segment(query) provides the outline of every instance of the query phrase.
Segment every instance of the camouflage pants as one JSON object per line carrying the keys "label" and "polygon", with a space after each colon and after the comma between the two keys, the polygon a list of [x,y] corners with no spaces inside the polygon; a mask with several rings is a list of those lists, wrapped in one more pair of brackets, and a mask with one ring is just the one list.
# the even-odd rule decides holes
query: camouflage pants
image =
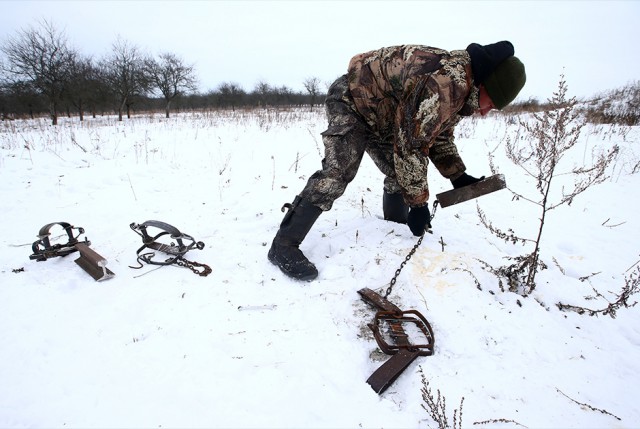
{"label": "camouflage pants", "polygon": [[390,193],[399,193],[401,190],[396,179],[393,157],[393,141],[382,141],[378,136],[374,134],[355,110],[349,91],[346,74],[336,80],[329,89],[326,101],[326,111],[328,122],[328,129],[322,133],[323,142],[325,147],[325,156],[322,162],[322,169],[314,173],[309,179],[300,196],[324,211],[330,210],[334,201],[344,194],[347,186],[355,177],[365,152],[369,155],[381,172],[385,175],[384,184],[384,191]]}

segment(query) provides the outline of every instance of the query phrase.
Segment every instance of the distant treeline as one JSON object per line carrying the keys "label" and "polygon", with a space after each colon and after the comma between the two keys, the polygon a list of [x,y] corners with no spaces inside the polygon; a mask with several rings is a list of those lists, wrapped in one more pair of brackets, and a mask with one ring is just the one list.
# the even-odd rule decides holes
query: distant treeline
{"label": "distant treeline", "polygon": [[[222,84],[216,90],[212,90],[204,94],[196,93],[181,95],[172,100],[171,110],[176,112],[188,110],[249,108],[262,107],[314,106],[324,102],[324,93],[318,93],[313,95],[300,92],[295,92],[285,87],[255,90],[248,92],[234,84]],[[17,88],[0,87],[0,119],[15,119],[30,118],[46,116],[50,114],[48,98],[36,92]],[[165,112],[166,102],[163,98],[146,95],[136,95],[128,100],[127,110],[129,114],[151,111]],[[88,97],[84,104],[82,115],[99,116],[114,114],[118,114],[118,108],[115,102],[109,97],[100,97],[99,91],[96,97]],[[71,101],[62,98],[58,110],[58,115],[71,116],[80,116],[78,106]],[[235,89],[229,92],[230,87]]]}
{"label": "distant treeline", "polygon": [[86,113],[93,116],[116,112],[121,121],[124,115],[130,116],[133,111],[163,109],[169,118],[171,109],[231,108],[249,106],[314,105],[323,99],[319,78],[308,77],[303,83],[306,93],[296,92],[285,86],[275,87],[261,81],[249,93],[233,82],[223,83],[216,89],[203,94],[198,92],[195,67],[187,63],[174,53],[164,52],[156,56],[143,52],[136,46],[118,37],[110,53],[99,59],[85,56],[70,45],[64,34],[49,22],[45,21],[36,26],[19,31],[14,36],[0,42],[0,118],[31,117],[48,114],[55,126],[59,115],[77,115],[81,121]]}
{"label": "distant treeline", "polygon": [[[296,92],[285,86],[277,87],[261,81],[250,92],[233,82],[222,83],[214,90],[204,93],[198,92],[195,68],[173,53],[165,52],[153,57],[119,37],[114,43],[110,53],[99,59],[82,55],[68,43],[64,34],[44,20],[39,26],[19,31],[14,36],[0,42],[0,118],[24,118],[48,115],[55,126],[59,115],[76,116],[82,121],[85,114],[93,116],[117,113],[120,120],[133,112],[162,111],[169,117],[171,110],[230,109],[250,107],[312,106],[323,102],[325,93],[320,87],[320,79],[310,76],[303,83],[306,92]],[[582,103],[581,108],[590,122],[635,125],[640,124],[640,82],[633,82],[623,88],[599,95]],[[504,109],[504,113],[533,113],[549,109],[549,103],[532,99],[516,102]]]}

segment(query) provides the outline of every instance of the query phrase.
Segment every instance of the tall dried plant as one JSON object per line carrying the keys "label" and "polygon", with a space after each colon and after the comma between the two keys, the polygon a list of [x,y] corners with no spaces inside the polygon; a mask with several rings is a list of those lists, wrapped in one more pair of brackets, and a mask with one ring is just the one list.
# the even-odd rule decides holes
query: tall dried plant
{"label": "tall dried plant", "polygon": [[464,398],[463,396],[461,399],[459,408],[454,410],[453,415],[453,424],[451,427],[447,418],[446,403],[446,398],[442,396],[440,390],[437,390],[437,396],[435,396],[422,370],[421,366],[419,370],[421,376],[422,384],[421,390],[423,403],[421,405],[424,410],[427,411],[432,420],[438,425],[438,429],[462,429],[462,417]]}
{"label": "tall dried plant", "polygon": [[[478,213],[482,223],[496,236],[514,244],[534,245],[532,251],[525,255],[509,258],[512,264],[491,270],[498,276],[507,279],[510,291],[526,296],[534,290],[536,274],[547,266],[540,259],[540,251],[545,223],[550,212],[563,205],[570,205],[578,195],[583,193],[590,187],[607,180],[607,168],[617,156],[619,149],[617,145],[608,150],[594,155],[594,161],[592,165],[579,166],[568,169],[562,167],[561,162],[579,140],[581,130],[587,124],[576,108],[576,97],[567,98],[567,86],[564,76],[561,75],[557,90],[548,101],[548,109],[542,112],[518,117],[518,131],[515,138],[508,138],[505,145],[506,157],[536,183],[536,192],[531,195],[509,188],[515,200],[520,200],[533,204],[539,214],[537,226],[537,235],[533,238],[523,238],[510,229],[506,233],[492,225],[478,206]],[[562,186],[560,194],[551,192],[558,176],[571,176],[574,180],[573,187]],[[490,168],[496,173],[493,161]]]}

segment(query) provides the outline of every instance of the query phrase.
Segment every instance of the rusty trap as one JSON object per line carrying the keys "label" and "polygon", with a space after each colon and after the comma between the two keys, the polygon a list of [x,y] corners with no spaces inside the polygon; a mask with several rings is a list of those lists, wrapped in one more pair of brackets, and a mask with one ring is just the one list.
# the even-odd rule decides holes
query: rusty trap
{"label": "rusty trap", "polygon": [[[432,232],[427,228],[396,271],[383,296],[368,288],[364,288],[358,291],[363,300],[377,309],[373,322],[368,324],[379,347],[384,353],[392,356],[367,379],[367,383],[379,394],[383,393],[418,356],[433,356],[435,340],[434,333],[427,319],[418,310],[411,310],[403,311],[387,299],[391,293],[399,275],[423,241],[426,232]],[[436,195],[436,199],[433,204],[430,221],[434,218],[438,206],[446,207],[467,201],[506,188],[506,183],[503,175],[497,174],[467,186],[447,191]]]}
{"label": "rusty trap", "polygon": [[397,353],[399,350],[404,349],[417,352],[419,356],[429,356],[433,354],[434,338],[432,328],[424,316],[416,310],[398,311],[379,311],[375,314],[374,321],[368,325],[372,331],[378,345],[383,352],[390,355]]}
{"label": "rusty trap", "polygon": [[403,311],[388,300],[371,289],[364,288],[358,291],[364,301],[378,309],[374,317],[373,322],[368,324],[380,349],[385,353],[392,356],[368,378],[367,382],[377,394],[382,394],[418,356],[429,356],[433,354],[435,341],[434,333],[427,319],[417,310],[411,310]]}
{"label": "rusty trap", "polygon": [[[91,243],[85,236],[84,241],[79,241],[79,237],[86,231],[81,227],[75,227],[66,222],[55,222],[44,225],[40,230],[37,236],[38,240],[33,243],[32,248],[33,254],[29,256],[31,260],[35,260],[41,262],[54,257],[63,257],[75,252],[80,252],[80,257],[74,261],[85,271],[89,274],[97,281],[103,281],[116,275],[106,267],[107,263],[106,259],[90,248]],[[56,226],[62,227],[66,234],[68,239],[67,243],[60,243],[52,244],[50,239],[51,233],[51,229]],[[77,235],[73,234],[76,229]]]}
{"label": "rusty trap", "polygon": [[[210,274],[212,270],[208,265],[193,261],[187,260],[184,256],[186,253],[194,248],[200,250],[204,249],[204,243],[200,241],[196,241],[192,236],[183,233],[175,227],[167,223],[153,220],[149,220],[141,224],[131,223],[130,228],[142,238],[143,244],[137,251],[139,267],[131,267],[129,268],[139,269],[143,267],[143,262],[149,264],[163,266],[175,264],[189,269],[197,275],[204,277]],[[167,257],[163,260],[154,259],[156,251],[164,253]],[[149,234],[149,228],[154,228],[160,231],[154,235]]]}

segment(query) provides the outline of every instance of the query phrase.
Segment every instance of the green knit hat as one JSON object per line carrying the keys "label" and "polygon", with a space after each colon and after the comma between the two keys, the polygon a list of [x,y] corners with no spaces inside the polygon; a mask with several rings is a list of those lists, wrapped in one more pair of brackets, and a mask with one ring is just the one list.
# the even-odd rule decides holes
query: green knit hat
{"label": "green knit hat", "polygon": [[515,99],[518,94],[523,87],[526,81],[525,67],[521,61],[516,56],[511,56],[498,65],[495,69],[486,79],[483,83],[488,94],[496,108],[501,110]]}

